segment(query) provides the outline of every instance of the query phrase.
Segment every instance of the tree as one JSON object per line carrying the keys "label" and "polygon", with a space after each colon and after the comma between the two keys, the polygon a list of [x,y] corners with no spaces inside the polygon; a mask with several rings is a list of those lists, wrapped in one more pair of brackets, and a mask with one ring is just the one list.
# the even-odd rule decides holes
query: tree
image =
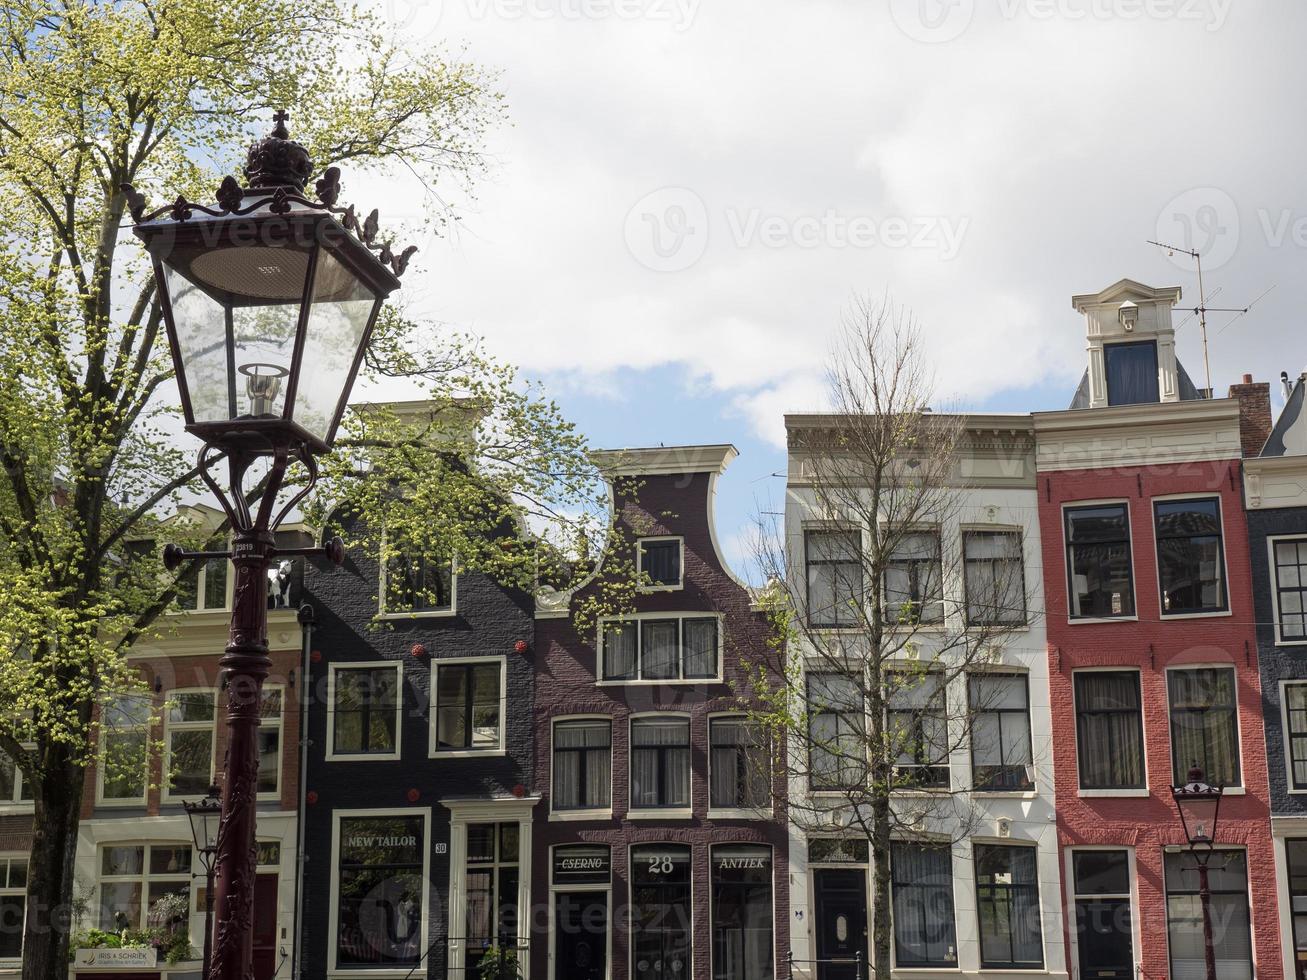
{"label": "tree", "polygon": [[[1014,557],[998,542],[991,560],[966,575],[958,527],[966,513],[968,433],[965,417],[930,411],[931,379],[919,330],[906,313],[862,302],[848,315],[828,372],[830,414],[789,419],[791,460],[784,525],[762,523],[757,550],[776,634],[771,653],[752,672],[755,717],[777,745],[787,744],[788,805],[791,817],[808,831],[841,832],[866,838],[873,865],[872,976],[890,977],[891,930],[890,855],[892,842],[904,840],[944,848],[968,835],[975,821],[967,784],[950,777],[950,754],[987,741],[995,734],[976,722],[999,695],[983,679],[1008,635],[1027,622],[1020,548]],[[1026,780],[1027,770],[1009,755],[994,766],[995,779]]]}
{"label": "tree", "polygon": [[[125,218],[124,183],[156,199],[212,199],[219,175],[232,169],[241,139],[261,135],[274,108],[291,107],[296,134],[320,170],[332,165],[405,168],[425,185],[434,222],[450,220],[453,196],[468,192],[485,165],[479,145],[504,111],[492,74],[437,50],[407,51],[388,37],[378,19],[339,0],[306,5],[279,0],[131,0],[112,4],[59,0],[14,0],[0,20],[0,286],[0,750],[16,765],[36,799],[22,963],[25,980],[61,977],[66,973],[74,858],[85,768],[96,752],[99,710],[139,685],[126,657],[135,641],[162,628],[160,616],[193,568],[166,574],[158,558],[160,515],[196,495],[195,441],[181,435],[155,285]],[[376,524],[404,525],[404,509],[365,490],[360,470],[385,473],[429,516],[445,547],[466,564],[516,582],[530,579],[537,556],[525,545],[489,550],[480,532],[509,512],[527,525],[548,519],[584,527],[597,508],[586,446],[550,401],[467,343],[388,309],[368,359],[367,375],[459,405],[478,402],[474,444],[399,427],[392,412],[359,413],[350,423],[351,467],[334,460],[322,491],[373,510]]]}

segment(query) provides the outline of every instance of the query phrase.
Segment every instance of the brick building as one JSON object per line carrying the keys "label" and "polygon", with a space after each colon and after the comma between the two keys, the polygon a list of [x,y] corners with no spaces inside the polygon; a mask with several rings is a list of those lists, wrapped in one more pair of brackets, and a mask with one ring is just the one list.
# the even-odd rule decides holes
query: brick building
{"label": "brick building", "polygon": [[[453,562],[400,554],[383,565],[378,555],[354,545],[340,570],[318,562],[305,575],[305,595],[316,611],[309,663],[306,768],[303,971],[307,977],[474,979],[487,947],[509,949],[530,970],[529,929],[532,887],[533,751],[533,609],[527,593],[503,587],[483,574],[456,570]],[[342,520],[346,538],[358,528]]]}
{"label": "brick building", "polygon": [[636,564],[646,576],[632,615],[601,620],[594,633],[578,634],[573,615],[594,588],[544,598],[536,609],[536,781],[543,798],[535,826],[534,893],[546,904],[536,928],[530,980],[763,980],[784,975],[789,946],[789,901],[785,821],[756,762],[761,742],[743,721],[732,682],[742,680],[741,659],[761,660],[768,626],[721,557],[713,526],[713,483],[736,453],[729,445],[630,450],[606,455],[605,471],[613,486],[619,546],[608,561]]}
{"label": "brick building", "polygon": [[[1244,460],[1244,479],[1270,787],[1271,827],[1274,840],[1285,977],[1307,978],[1307,838],[1307,604],[1307,426],[1304,404],[1307,375],[1291,384],[1285,378],[1286,404],[1269,436],[1251,448],[1253,457]],[[1263,435],[1270,427],[1269,411],[1261,429]]]}
{"label": "brick building", "polygon": [[1205,967],[1195,871],[1170,791],[1194,763],[1226,787],[1211,874],[1219,977],[1277,979],[1282,973],[1262,705],[1242,482],[1243,454],[1259,438],[1248,427],[1261,417],[1255,385],[1227,399],[1202,398],[1176,359],[1172,314],[1180,289],[1154,289],[1125,279],[1096,295],[1074,297],[1074,307],[1085,316],[1090,365],[1070,410],[1035,414],[1037,495],[1042,536],[1055,774],[1069,961],[1077,978],[1201,977]]}

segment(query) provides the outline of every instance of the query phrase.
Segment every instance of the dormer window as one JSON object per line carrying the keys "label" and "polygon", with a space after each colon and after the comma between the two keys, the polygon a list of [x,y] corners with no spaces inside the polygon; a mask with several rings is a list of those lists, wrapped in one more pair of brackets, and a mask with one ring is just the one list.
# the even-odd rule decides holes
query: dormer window
{"label": "dormer window", "polygon": [[1104,350],[1108,399],[1109,405],[1121,405],[1155,403],[1160,401],[1157,346],[1153,340],[1127,343],[1105,344]]}
{"label": "dormer window", "polygon": [[454,607],[456,582],[453,563],[451,559],[414,553],[401,553],[390,556],[383,564],[382,600],[382,615],[401,616],[447,614],[452,612]]}
{"label": "dormer window", "polygon": [[637,557],[641,588],[650,591],[678,589],[682,587],[683,577],[682,539],[678,537],[641,538],[637,545]]}

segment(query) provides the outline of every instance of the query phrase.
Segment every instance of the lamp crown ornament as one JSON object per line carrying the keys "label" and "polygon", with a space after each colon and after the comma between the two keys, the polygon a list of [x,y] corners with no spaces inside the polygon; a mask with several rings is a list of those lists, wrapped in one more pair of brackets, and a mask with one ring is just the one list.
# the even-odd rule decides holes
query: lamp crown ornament
{"label": "lamp crown ornament", "polygon": [[302,193],[314,168],[307,149],[299,143],[291,139],[287,125],[289,114],[285,109],[279,109],[273,114],[274,128],[268,135],[249,146],[244,173],[251,189],[286,187],[297,193]]}

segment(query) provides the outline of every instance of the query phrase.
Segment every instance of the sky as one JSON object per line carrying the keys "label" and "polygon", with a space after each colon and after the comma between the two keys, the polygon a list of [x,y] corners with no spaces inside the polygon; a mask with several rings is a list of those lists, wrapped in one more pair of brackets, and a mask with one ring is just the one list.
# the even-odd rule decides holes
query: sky
{"label": "sky", "polygon": [[[1246,372],[1268,381],[1306,366],[1307,218],[1301,95],[1307,88],[1307,59],[1300,58],[1307,4],[1222,0],[498,0],[374,0],[414,49],[436,43],[498,73],[511,121],[489,136],[490,170],[473,199],[453,195],[461,220],[456,235],[427,239],[403,286],[411,312],[483,337],[489,349],[542,381],[594,444],[603,448],[730,442],[741,452],[718,485],[717,526],[729,558],[739,561],[756,512],[779,509],[783,490],[785,412],[821,410],[832,333],[855,297],[889,298],[915,315],[930,346],[941,402],[989,412],[1066,408],[1085,366],[1084,326],[1069,300],[1129,277],[1154,286],[1181,286],[1185,305],[1199,303],[1194,260],[1147,244],[1152,238],[1202,253],[1208,305],[1252,310],[1209,315],[1212,382],[1219,395]],[[413,218],[422,196],[401,174],[351,180],[349,197],[380,205],[384,222]],[[1202,355],[1197,320],[1177,311],[1179,355],[1201,387]]]}

